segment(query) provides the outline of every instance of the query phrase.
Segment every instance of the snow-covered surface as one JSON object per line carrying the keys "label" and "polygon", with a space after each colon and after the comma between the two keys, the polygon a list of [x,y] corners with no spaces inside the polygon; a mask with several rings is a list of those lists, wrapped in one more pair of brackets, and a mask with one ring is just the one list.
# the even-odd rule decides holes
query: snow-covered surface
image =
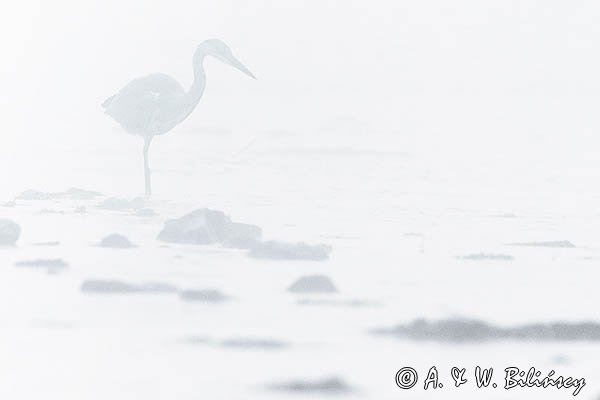
{"label": "snow-covered surface", "polygon": [[[600,92],[600,2],[564,1],[381,0],[324,2],[303,0],[269,1],[31,0],[11,3],[0,15],[0,176],[0,216],[21,226],[17,244],[0,247],[0,399],[117,400],[210,400],[306,398],[399,399],[567,399],[571,391],[551,389],[477,390],[470,385],[455,389],[447,376],[443,391],[399,390],[393,377],[404,366],[416,367],[422,380],[428,368],[493,366],[496,372],[513,365],[587,379],[579,398],[594,400],[600,395],[599,342],[496,340],[477,342],[426,341],[372,333],[380,329],[410,326],[415,319],[426,318],[435,334],[439,321],[477,320],[501,331],[529,324],[599,322],[600,214],[599,100]],[[215,36],[224,38],[259,79],[252,80],[207,58],[207,88],[198,108],[173,132],[154,139],[150,151],[153,198],[143,200],[142,141],[125,133],[102,111],[99,104],[130,80],[156,71],[171,75],[188,89],[192,79],[191,54],[202,40]],[[248,250],[225,246],[166,243],[157,239],[166,222],[203,207],[222,211],[234,221],[261,227],[263,241],[331,246],[327,260],[297,260],[248,258]],[[300,276],[327,275],[339,291],[326,294],[291,293],[287,290]],[[137,246],[126,250],[98,247],[103,237],[118,232]],[[16,263],[60,259],[66,268],[24,267]]]}
{"label": "snow-covered surface", "polygon": [[[373,330],[409,324],[416,319],[470,318],[505,327],[534,323],[600,321],[597,308],[600,221],[595,210],[596,191],[569,191],[578,182],[568,169],[548,163],[543,173],[525,167],[520,174],[499,173],[497,162],[480,159],[477,171],[455,159],[438,168],[430,168],[417,148],[390,154],[361,149],[317,152],[302,147],[300,134],[273,148],[268,142],[232,158],[209,159],[211,154],[225,154],[230,143],[201,145],[201,138],[182,137],[193,151],[181,153],[179,161],[169,157],[168,143],[155,149],[155,197],[143,203],[157,212],[156,216],[137,217],[129,208],[115,210],[98,207],[102,199],[47,198],[40,200],[16,200],[15,207],[0,207],[0,217],[15,220],[21,227],[21,237],[15,247],[1,248],[0,291],[3,301],[0,335],[0,394],[4,398],[27,398],[42,392],[50,399],[165,398],[192,399],[205,394],[214,399],[240,398],[277,399],[288,396],[284,388],[339,381],[343,390],[294,392],[294,396],[387,399],[402,397],[392,377],[404,365],[423,371],[435,364],[442,371],[453,366],[528,366],[586,378],[587,385],[579,396],[592,399],[600,390],[597,363],[600,353],[598,342],[537,342],[513,340],[456,343],[411,340],[391,335],[374,335]],[[329,244],[333,250],[325,261],[254,259],[245,250],[213,245],[166,243],[156,239],[166,221],[203,207],[223,210],[231,219],[261,226],[264,240]],[[339,290],[328,295],[294,294],[287,290],[294,281],[305,275],[327,275]],[[40,269],[14,267],[19,260],[60,259],[69,265],[52,275]],[[99,247],[98,240],[118,231],[138,246],[124,251]],[[522,389],[528,398],[566,398],[566,391]],[[509,243],[569,241],[577,247],[513,246]],[[128,185],[141,186],[140,171],[124,169],[121,179]],[[225,295],[227,301],[202,301],[195,290]],[[471,388],[442,395],[479,398],[481,392]],[[488,391],[486,398],[523,397],[519,392]],[[477,257],[461,260],[460,256],[508,254],[515,259]],[[428,398],[431,393],[413,389],[410,398]],[[243,346],[217,345],[228,340],[242,341]],[[39,214],[42,208],[51,208],[65,213]],[[87,188],[110,194],[108,185]],[[115,193],[117,197],[134,198],[135,192]],[[201,189],[187,190],[195,182],[202,182]],[[7,202],[16,194],[1,193]],[[260,345],[272,341],[286,346]],[[106,170],[93,171],[101,179]],[[498,175],[506,178],[500,189]],[[600,173],[593,164],[587,170]],[[86,213],[74,212],[84,205]],[[59,193],[64,188],[48,186]]]}

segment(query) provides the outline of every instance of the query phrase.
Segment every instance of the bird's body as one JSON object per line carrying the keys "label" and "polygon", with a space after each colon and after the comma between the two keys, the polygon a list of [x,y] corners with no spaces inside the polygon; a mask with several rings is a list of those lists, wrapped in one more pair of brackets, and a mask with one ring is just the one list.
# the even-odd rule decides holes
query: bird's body
{"label": "bird's body", "polygon": [[186,92],[176,80],[165,74],[157,73],[133,80],[125,86],[115,95],[106,100],[103,104],[106,113],[119,123],[128,133],[144,136],[154,136],[166,133],[186,118],[190,114],[185,112],[186,104]]}
{"label": "bird's body", "polygon": [[231,53],[228,47],[221,40],[213,39],[204,42],[198,46],[193,58],[194,82],[187,91],[174,79],[167,75],[159,73],[153,74],[133,80],[122,88],[118,93],[106,99],[102,104],[105,111],[129,133],[142,136],[144,140],[144,163],[146,195],[150,195],[150,171],[148,165],[148,150],[153,137],[167,133],[189,116],[196,106],[203,94],[206,80],[203,65],[204,58],[209,54],[239,69],[250,76],[254,77]]}

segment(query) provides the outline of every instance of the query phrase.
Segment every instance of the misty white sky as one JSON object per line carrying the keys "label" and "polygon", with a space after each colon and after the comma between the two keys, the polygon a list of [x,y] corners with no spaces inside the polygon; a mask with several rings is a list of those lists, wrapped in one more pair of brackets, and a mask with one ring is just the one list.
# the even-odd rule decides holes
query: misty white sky
{"label": "misty white sky", "polygon": [[316,131],[330,120],[347,116],[369,125],[394,147],[402,148],[406,137],[417,137],[433,146],[456,143],[457,149],[467,146],[491,146],[505,142],[534,152],[568,143],[578,143],[582,149],[597,143],[599,94],[600,3],[592,1],[309,1],[114,1],[24,1],[7,6],[0,17],[1,63],[0,88],[4,130],[2,134],[3,148],[22,155],[31,143],[50,144],[58,138],[83,151],[105,142],[129,141],[101,111],[99,104],[132,78],[158,71],[170,74],[187,86],[192,81],[191,58],[196,45],[209,37],[221,37],[259,79],[254,81],[213,59],[207,62],[208,87],[198,109],[173,134],[214,126],[251,136],[264,130],[284,130],[302,134]]}

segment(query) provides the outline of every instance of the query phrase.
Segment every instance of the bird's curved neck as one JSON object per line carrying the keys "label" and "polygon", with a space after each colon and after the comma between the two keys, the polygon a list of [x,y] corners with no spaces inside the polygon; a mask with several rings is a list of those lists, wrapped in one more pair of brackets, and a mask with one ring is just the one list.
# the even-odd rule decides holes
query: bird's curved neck
{"label": "bird's curved neck", "polygon": [[193,63],[194,80],[188,91],[186,92],[184,100],[185,104],[185,114],[182,118],[186,118],[193,110],[200,100],[203,94],[206,82],[203,62],[206,54],[200,49],[194,54]]}

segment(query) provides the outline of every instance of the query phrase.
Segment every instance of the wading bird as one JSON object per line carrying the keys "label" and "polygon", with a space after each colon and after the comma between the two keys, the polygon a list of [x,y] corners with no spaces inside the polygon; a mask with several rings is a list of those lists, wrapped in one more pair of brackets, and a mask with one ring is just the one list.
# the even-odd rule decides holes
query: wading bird
{"label": "wading bird", "polygon": [[211,39],[203,42],[197,47],[193,57],[193,64],[194,80],[189,90],[185,91],[181,85],[174,79],[167,75],[159,73],[153,74],[133,80],[125,86],[116,94],[105,100],[102,105],[106,113],[119,123],[129,133],[142,136],[144,143],[143,150],[145,185],[145,192],[147,196],[151,195],[151,182],[148,158],[148,150],[154,136],[167,133],[178,124],[187,118],[197,105],[203,94],[205,86],[205,74],[203,66],[203,61],[206,56],[212,56],[223,62],[236,68],[252,78],[257,79],[241,62],[234,57],[230,49],[223,41],[216,39]]}

